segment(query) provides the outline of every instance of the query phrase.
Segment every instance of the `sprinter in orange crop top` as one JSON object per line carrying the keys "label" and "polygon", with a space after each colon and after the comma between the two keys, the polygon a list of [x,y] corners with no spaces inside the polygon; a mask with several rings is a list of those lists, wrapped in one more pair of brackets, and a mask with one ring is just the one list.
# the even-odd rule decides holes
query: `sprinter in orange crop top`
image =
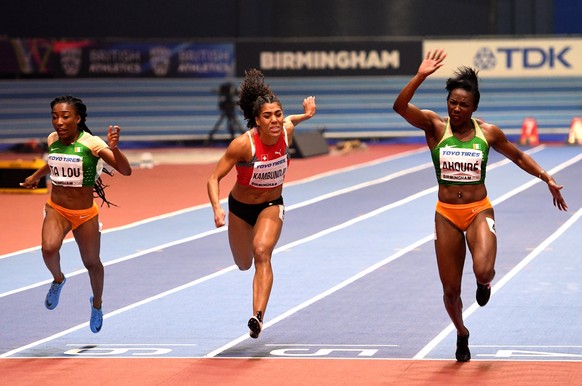
{"label": "sprinter in orange crop top", "polygon": [[225,226],[225,212],[220,203],[219,182],[235,167],[237,171],[237,179],[228,197],[228,232],[230,247],[235,262],[241,271],[250,269],[254,261],[255,271],[253,285],[253,313],[248,322],[249,333],[252,338],[257,338],[262,331],[263,321],[273,282],[273,273],[271,263],[272,254],[282,230],[284,215],[284,207],[282,195],[283,184],[289,161],[288,149],[291,143],[295,126],[313,116],[316,111],[315,97],[311,96],[303,100],[303,113],[284,117],[282,104],[265,81],[261,71],[254,69],[246,70],[240,88],[239,105],[244,115],[249,130],[234,139],[218,162],[207,183],[208,194],[213,211],[216,228]]}
{"label": "sprinter in orange crop top", "polygon": [[560,210],[568,210],[560,191],[562,187],[528,155],[509,142],[502,130],[495,125],[472,118],[472,114],[477,110],[480,98],[477,71],[467,67],[460,67],[446,83],[448,117],[442,117],[429,110],[422,110],[410,102],[415,92],[427,77],[443,66],[446,53],[442,50],[434,50],[427,53],[416,74],[402,89],[393,104],[393,109],[410,124],[424,131],[426,142],[432,154],[438,181],[438,199],[435,216],[435,246],[439,275],[442,285],[445,308],[457,331],[456,360],[462,362],[469,361],[471,356],[468,344],[469,331],[464,324],[461,295],[461,283],[467,245],[472,255],[474,273],[477,281],[476,302],[483,307],[490,298],[497,248],[494,210],[487,196],[485,181],[488,149],[492,148],[513,162],[526,172],[546,182],[553,198],[554,205]]}

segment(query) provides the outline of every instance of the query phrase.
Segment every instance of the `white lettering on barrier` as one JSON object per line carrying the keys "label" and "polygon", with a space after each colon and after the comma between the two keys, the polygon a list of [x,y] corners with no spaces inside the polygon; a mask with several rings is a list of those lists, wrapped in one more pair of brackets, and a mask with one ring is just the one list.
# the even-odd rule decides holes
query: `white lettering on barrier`
{"label": "white lettering on barrier", "polygon": [[400,52],[396,50],[391,52],[386,50],[354,51],[348,51],[342,50],[340,51],[265,51],[260,53],[260,68],[270,70],[278,70],[321,69],[375,69],[400,68]]}

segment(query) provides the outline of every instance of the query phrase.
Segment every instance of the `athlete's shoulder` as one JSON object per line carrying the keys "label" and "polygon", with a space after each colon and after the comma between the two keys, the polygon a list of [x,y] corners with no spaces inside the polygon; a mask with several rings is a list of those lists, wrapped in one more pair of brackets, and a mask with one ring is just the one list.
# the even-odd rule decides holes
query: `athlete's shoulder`
{"label": "athlete's shoulder", "polygon": [[237,162],[246,161],[249,159],[249,156],[252,152],[252,145],[251,141],[253,141],[252,136],[252,129],[239,135],[232,140],[228,146],[226,151],[226,155],[230,158],[236,160]]}
{"label": "athlete's shoulder", "polygon": [[493,145],[497,142],[496,141],[504,139],[505,135],[501,129],[496,125],[485,121],[481,119],[475,119],[485,138],[491,147]]}
{"label": "athlete's shoulder", "polygon": [[54,131],[50,133],[47,138],[47,145],[49,146],[51,145],[59,139],[58,134],[56,131]]}
{"label": "athlete's shoulder", "polygon": [[477,123],[480,129],[486,134],[491,133],[500,132],[501,130],[498,126],[492,123],[487,122],[481,119],[475,118],[475,120]]}
{"label": "athlete's shoulder", "polygon": [[97,156],[100,151],[108,147],[107,143],[102,139],[99,136],[93,135],[87,132],[83,131],[79,137],[77,142],[85,146],[90,149],[93,155]]}

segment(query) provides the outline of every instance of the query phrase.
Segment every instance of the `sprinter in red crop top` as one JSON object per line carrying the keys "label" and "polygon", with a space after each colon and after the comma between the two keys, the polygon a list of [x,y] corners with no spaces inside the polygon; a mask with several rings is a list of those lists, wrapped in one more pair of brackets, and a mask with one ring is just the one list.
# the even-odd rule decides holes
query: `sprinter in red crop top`
{"label": "sprinter in red crop top", "polygon": [[236,264],[241,271],[250,269],[254,261],[255,271],[253,283],[253,316],[248,320],[249,333],[252,338],[257,338],[262,330],[263,320],[273,282],[273,273],[271,263],[271,257],[282,230],[284,215],[284,207],[282,195],[283,182],[289,163],[288,149],[291,143],[295,126],[313,116],[316,111],[315,97],[311,96],[303,100],[303,114],[284,116],[281,103],[264,81],[264,76],[260,70],[252,69],[246,71],[240,90],[239,105],[247,122],[248,131],[240,135],[231,142],[209,179],[207,185],[208,193],[214,214],[215,227],[225,226],[225,212],[221,205],[219,187],[220,182],[235,166],[237,171],[237,179],[228,197],[229,221],[228,231],[230,247]]}

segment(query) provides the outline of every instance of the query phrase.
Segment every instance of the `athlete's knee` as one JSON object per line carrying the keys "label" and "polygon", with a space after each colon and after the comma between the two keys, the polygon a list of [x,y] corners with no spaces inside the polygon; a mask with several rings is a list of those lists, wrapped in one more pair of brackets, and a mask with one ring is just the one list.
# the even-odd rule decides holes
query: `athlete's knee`
{"label": "athlete's knee", "polygon": [[250,269],[252,265],[252,262],[241,262],[235,261],[235,262],[237,266],[240,271],[246,271]]}
{"label": "athlete's knee", "polygon": [[55,244],[51,244],[43,243],[42,247],[41,248],[41,252],[44,260],[47,261],[53,259],[58,253],[60,249],[60,244],[56,245]]}
{"label": "athlete's knee", "polygon": [[459,286],[443,286],[443,298],[445,302],[445,303],[450,304],[457,302],[461,297],[461,287]]}
{"label": "athlete's knee", "polygon": [[252,255],[249,253],[242,254],[238,253],[233,253],[234,261],[236,265],[240,271],[244,271],[248,270],[252,267],[253,259]]}
{"label": "athlete's knee", "polygon": [[265,244],[260,243],[256,245],[255,245],[253,249],[253,253],[255,261],[255,265],[257,262],[260,263],[271,261],[270,260],[272,252],[272,248],[267,247]]}
{"label": "athlete's knee", "polygon": [[83,263],[86,269],[90,272],[96,272],[103,271],[104,269],[103,265],[99,258],[97,257],[98,258],[89,259],[85,259],[84,258]]}
{"label": "athlete's knee", "polygon": [[495,277],[495,270],[492,268],[484,270],[477,272],[475,272],[476,281],[482,284],[487,284],[492,282],[494,277]]}

